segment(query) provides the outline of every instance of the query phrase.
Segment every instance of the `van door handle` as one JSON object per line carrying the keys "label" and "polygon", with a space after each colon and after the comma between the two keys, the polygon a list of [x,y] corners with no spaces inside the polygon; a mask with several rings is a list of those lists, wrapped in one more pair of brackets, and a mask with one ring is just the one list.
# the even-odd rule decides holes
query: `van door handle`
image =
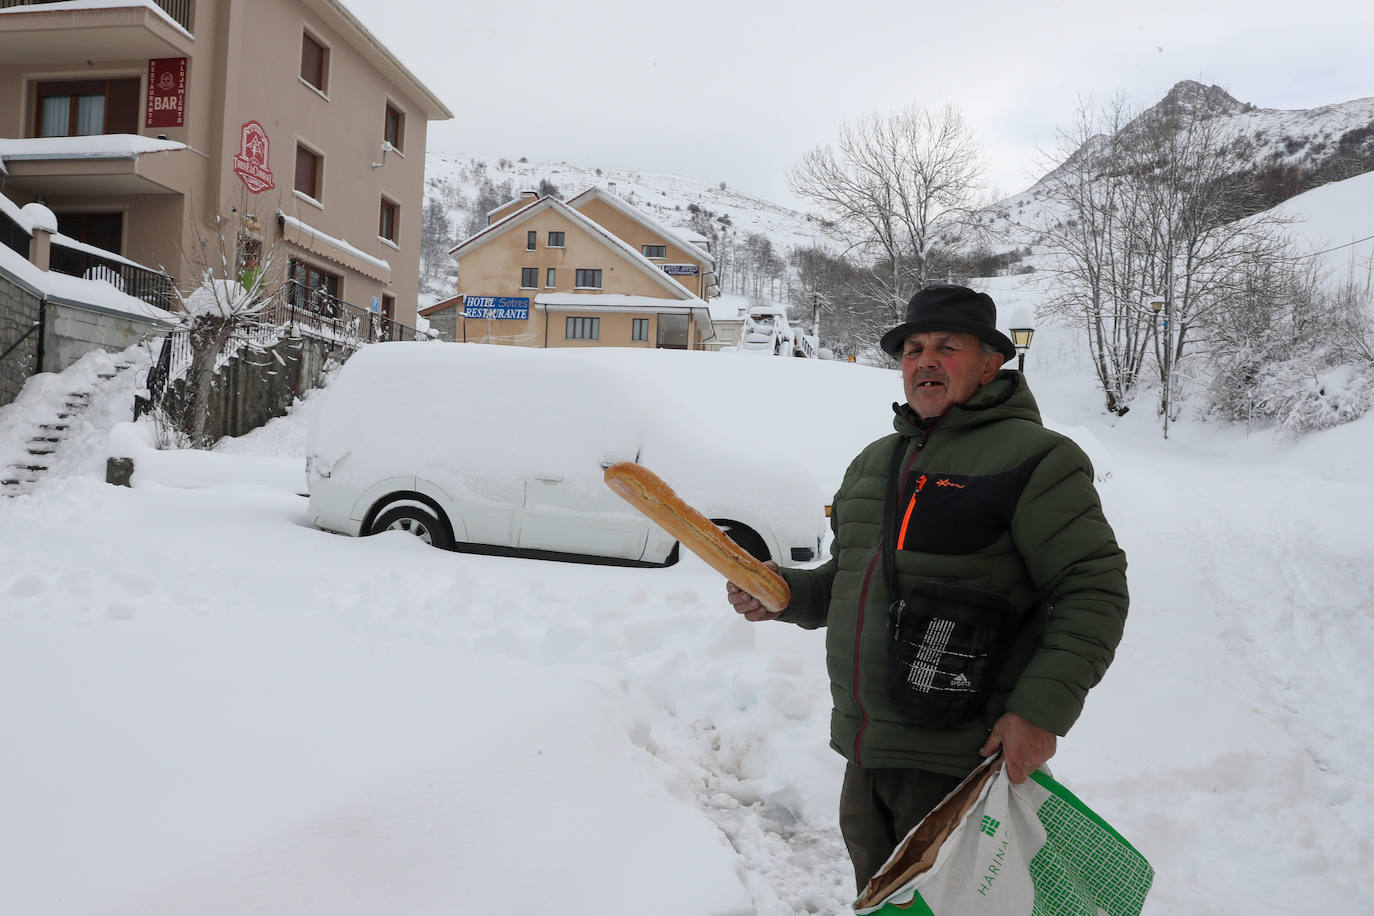
{"label": "van door handle", "polygon": [[550,476],[540,475],[535,477],[537,481],[553,484],[564,483],[564,478],[560,476]]}

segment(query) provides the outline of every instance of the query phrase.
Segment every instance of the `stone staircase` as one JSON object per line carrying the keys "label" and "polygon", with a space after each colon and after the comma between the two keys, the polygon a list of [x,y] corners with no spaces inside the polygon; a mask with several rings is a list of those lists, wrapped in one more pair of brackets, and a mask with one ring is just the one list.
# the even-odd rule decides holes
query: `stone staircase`
{"label": "stone staircase", "polygon": [[[51,467],[68,435],[73,421],[90,406],[94,389],[87,388],[66,393],[56,411],[35,426],[26,441],[26,456],[0,472],[0,496],[12,497],[29,492]],[[115,363],[111,372],[98,373],[98,384],[108,381],[131,367],[131,363]]]}

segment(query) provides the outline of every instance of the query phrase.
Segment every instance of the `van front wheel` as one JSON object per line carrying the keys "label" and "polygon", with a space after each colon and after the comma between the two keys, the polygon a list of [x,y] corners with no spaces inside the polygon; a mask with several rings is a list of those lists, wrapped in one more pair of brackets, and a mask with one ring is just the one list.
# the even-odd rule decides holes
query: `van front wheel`
{"label": "van front wheel", "polygon": [[451,546],[443,522],[432,513],[419,506],[413,505],[402,505],[388,510],[379,515],[370,527],[368,534],[377,534],[387,531],[402,531],[418,538],[426,544],[445,549]]}

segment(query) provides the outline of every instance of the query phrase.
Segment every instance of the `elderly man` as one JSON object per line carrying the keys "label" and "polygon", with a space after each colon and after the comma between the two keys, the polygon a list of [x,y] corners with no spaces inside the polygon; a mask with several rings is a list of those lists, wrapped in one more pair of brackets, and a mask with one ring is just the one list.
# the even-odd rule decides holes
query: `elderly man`
{"label": "elderly man", "polygon": [[1086,693],[1102,678],[1121,636],[1127,611],[1126,561],[1102,512],[1089,459],[1070,439],[1045,429],[1023,374],[1000,368],[1016,351],[996,326],[992,298],[959,285],[925,287],[910,300],[906,321],[883,335],[881,347],[900,362],[907,403],[895,406],[895,433],[868,445],[851,464],[833,501],[831,558],[818,568],[782,570],[793,595],[787,609],[773,614],[732,583],[726,586],[730,604],[750,621],[777,619],[809,628],[827,626],[827,653],[833,700],[831,746],[848,760],[840,801],[840,823],[860,891],[903,838],[981,759],[1001,749],[1010,780],[1018,784],[1049,759],[1082,710]]}

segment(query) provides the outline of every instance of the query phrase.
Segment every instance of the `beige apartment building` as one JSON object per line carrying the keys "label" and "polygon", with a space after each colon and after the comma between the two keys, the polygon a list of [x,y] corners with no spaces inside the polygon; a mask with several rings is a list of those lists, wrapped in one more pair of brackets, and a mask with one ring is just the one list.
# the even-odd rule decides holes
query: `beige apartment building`
{"label": "beige apartment building", "polygon": [[58,4],[27,0],[0,0],[0,191],[18,205],[40,201],[56,214],[61,234],[169,274],[183,290],[196,285],[204,264],[220,273],[220,247],[226,250],[236,273],[265,266],[292,284],[302,305],[335,311],[350,306],[385,315],[406,326],[415,326],[427,121],[452,118],[450,110],[336,0],[78,0]]}
{"label": "beige apartment building", "polygon": [[529,192],[491,212],[488,227],[455,247],[450,254],[458,263],[458,296],[424,311],[434,325],[450,329],[455,340],[541,347],[612,346],[703,350],[715,336],[706,299],[716,294],[712,259],[708,251],[684,240],[608,190],[593,187],[566,202]]}

